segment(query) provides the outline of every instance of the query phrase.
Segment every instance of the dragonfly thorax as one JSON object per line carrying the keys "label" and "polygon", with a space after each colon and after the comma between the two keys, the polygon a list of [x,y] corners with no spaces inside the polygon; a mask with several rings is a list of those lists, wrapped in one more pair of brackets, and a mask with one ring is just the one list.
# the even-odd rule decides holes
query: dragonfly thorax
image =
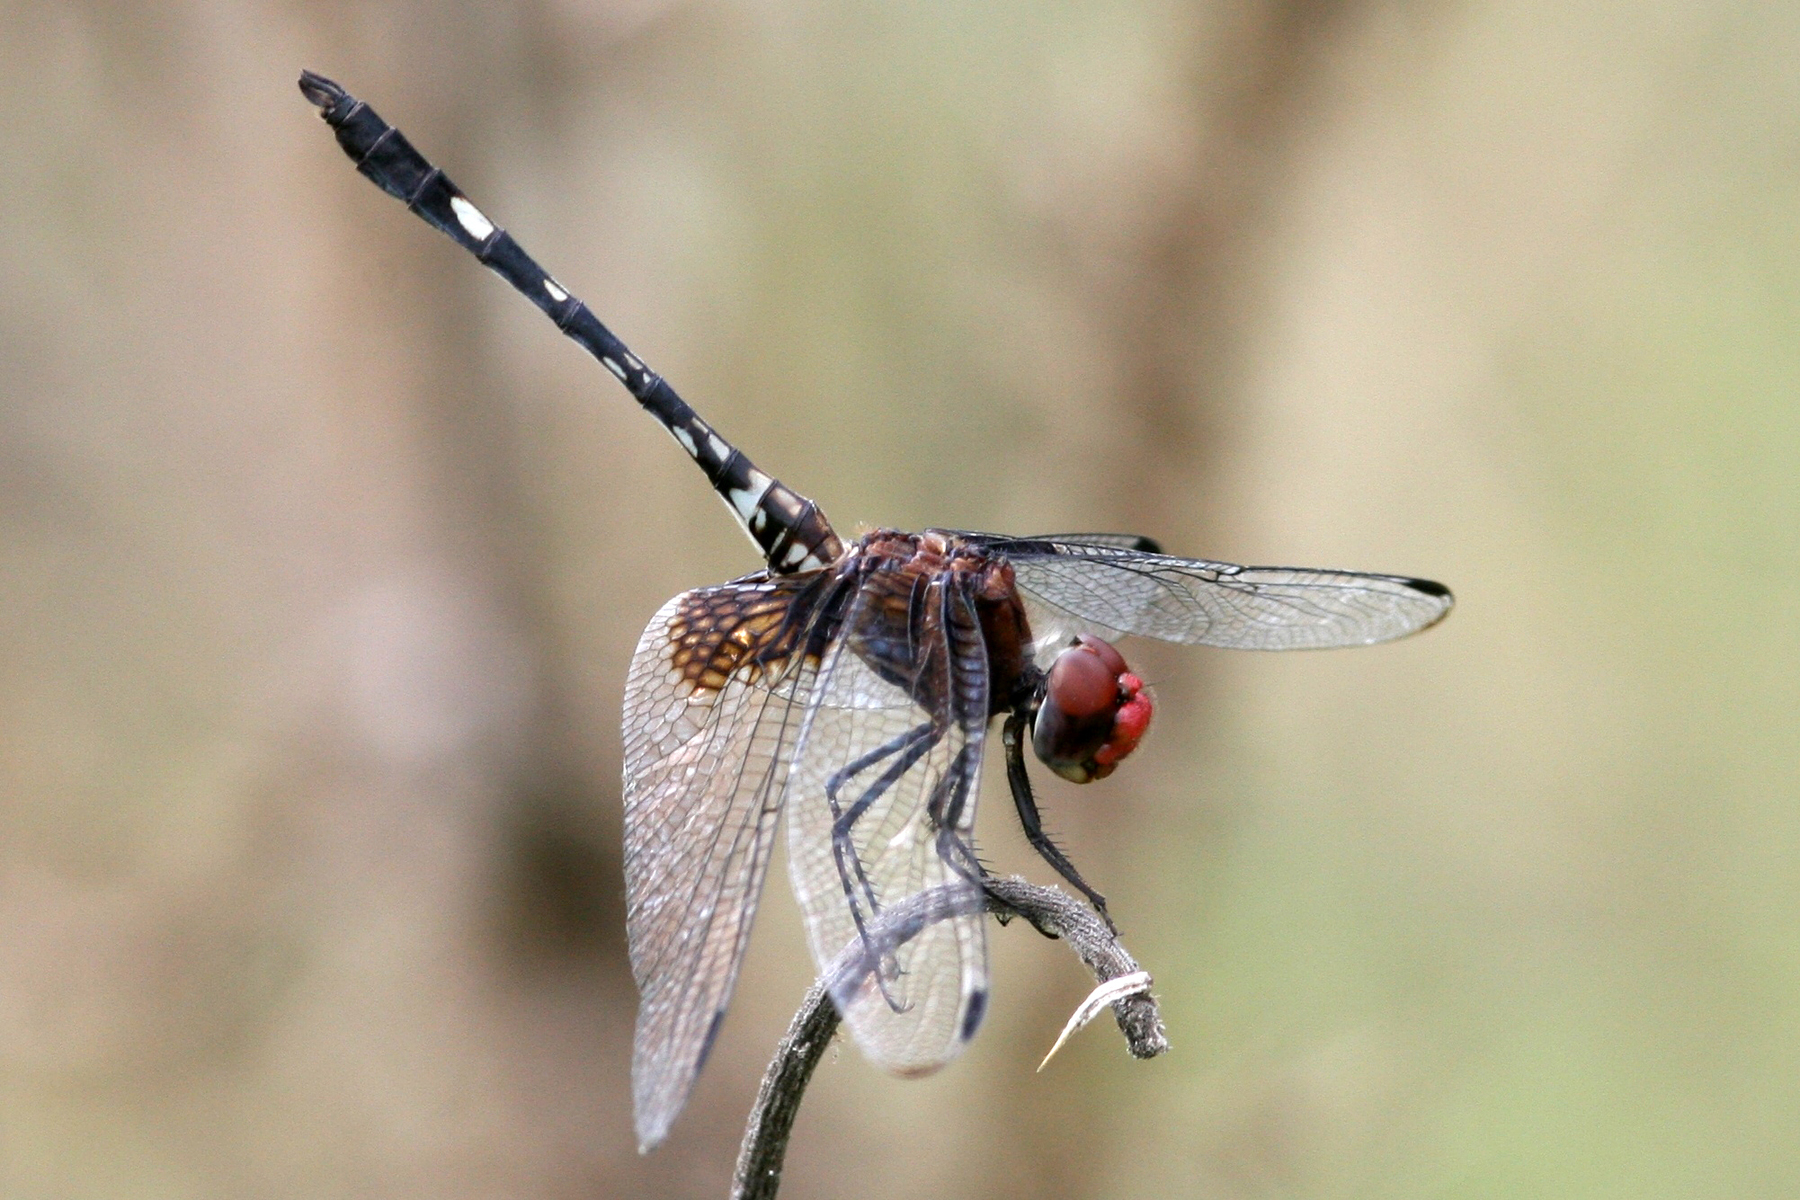
{"label": "dragonfly thorax", "polygon": [[969,635],[978,634],[985,651],[987,717],[1012,711],[1021,695],[1035,692],[1039,680],[1029,652],[1032,633],[1011,565],[1002,555],[939,531],[912,533],[883,529],[864,535],[840,563],[839,571],[858,575],[863,603],[877,607],[880,619],[863,621],[859,653],[881,674],[919,696],[938,684],[931,661],[917,661],[918,648],[937,644],[931,634],[938,626],[970,625]]}

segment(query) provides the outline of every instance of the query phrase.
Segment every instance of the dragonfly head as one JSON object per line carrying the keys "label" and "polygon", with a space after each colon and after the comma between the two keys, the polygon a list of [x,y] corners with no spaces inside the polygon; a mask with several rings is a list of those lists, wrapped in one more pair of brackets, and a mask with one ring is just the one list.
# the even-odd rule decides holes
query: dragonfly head
{"label": "dragonfly head", "polygon": [[1113,646],[1091,635],[1081,635],[1059,654],[1045,677],[1044,695],[1033,722],[1033,750],[1041,761],[1059,776],[1083,784],[1109,775],[1120,761],[1135,749],[1148,727],[1155,705],[1151,694]]}

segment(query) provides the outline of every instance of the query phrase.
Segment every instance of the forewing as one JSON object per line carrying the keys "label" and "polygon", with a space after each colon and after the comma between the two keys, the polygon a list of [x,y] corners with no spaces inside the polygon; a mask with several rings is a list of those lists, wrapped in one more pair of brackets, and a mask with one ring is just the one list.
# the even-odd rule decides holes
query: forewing
{"label": "forewing", "polygon": [[624,824],[629,946],[640,998],[633,1059],[633,1086],[637,1133],[644,1148],[660,1142],[688,1097],[731,995],[763,883],[789,760],[815,666],[795,649],[804,645],[804,580],[754,578],[683,593],[667,603],[645,629],[629,668],[624,713]]}
{"label": "forewing", "polygon": [[1011,560],[1019,587],[1030,605],[1045,612],[1046,620],[1032,614],[1040,635],[1055,627],[1146,636],[1173,642],[1255,650],[1317,649],[1379,643],[1415,633],[1442,619],[1454,602],[1448,590],[1435,582],[1399,576],[1301,568],[1243,566],[1150,553],[1092,542],[1039,539],[993,539],[985,543]]}
{"label": "forewing", "polygon": [[[899,1074],[928,1074],[956,1055],[978,1027],[988,999],[985,917],[972,843],[977,788],[987,719],[986,654],[965,599],[941,599],[948,624],[914,632],[919,679],[939,678],[944,686],[904,689],[881,677],[856,650],[857,638],[872,628],[871,607],[857,602],[819,672],[790,780],[790,870],[815,961],[823,975],[844,952],[866,951],[871,969],[840,976],[832,996],[857,1042],[872,1061]],[[833,841],[839,814],[855,816],[845,838]],[[946,835],[940,837],[936,814],[946,817]]]}
{"label": "forewing", "polygon": [[1005,535],[953,529],[933,529],[932,532],[949,534],[968,541],[987,546],[1036,542],[1055,543],[1070,543],[1159,554],[1163,550],[1157,541],[1144,535],[1121,533],[1090,532],[1029,535],[1025,536]]}

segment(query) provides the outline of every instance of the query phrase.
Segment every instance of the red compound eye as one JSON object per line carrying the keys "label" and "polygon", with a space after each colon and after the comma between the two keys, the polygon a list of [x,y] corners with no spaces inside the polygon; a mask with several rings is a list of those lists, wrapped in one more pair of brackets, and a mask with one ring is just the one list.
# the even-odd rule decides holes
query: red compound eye
{"label": "red compound eye", "polygon": [[1128,673],[1128,667],[1121,653],[1109,643],[1097,637],[1083,634],[1076,637],[1076,645],[1090,651],[1100,659],[1114,676],[1120,676]]}
{"label": "red compound eye", "polygon": [[1033,748],[1040,760],[1061,776],[1079,783],[1105,777],[1140,741],[1149,724],[1154,702],[1138,677],[1130,673],[1118,650],[1098,638],[1085,635],[1058,655],[1047,676],[1045,693],[1033,726]]}

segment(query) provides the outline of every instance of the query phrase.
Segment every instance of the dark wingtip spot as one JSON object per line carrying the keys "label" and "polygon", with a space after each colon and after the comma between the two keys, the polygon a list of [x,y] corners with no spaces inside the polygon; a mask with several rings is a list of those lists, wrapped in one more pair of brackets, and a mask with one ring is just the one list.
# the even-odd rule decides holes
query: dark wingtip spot
{"label": "dark wingtip spot", "polygon": [[1154,554],[1164,554],[1163,546],[1156,539],[1146,536],[1138,536],[1135,544],[1132,548],[1138,551]]}
{"label": "dark wingtip spot", "polygon": [[694,1070],[696,1076],[704,1066],[714,1045],[725,1015],[725,1010],[721,1009],[715,1012],[708,1030],[703,1040]]}
{"label": "dark wingtip spot", "polygon": [[1445,585],[1431,580],[1412,578],[1407,580],[1407,585],[1419,592],[1436,597],[1451,598],[1451,592]]}
{"label": "dark wingtip spot", "polygon": [[962,1041],[966,1042],[972,1039],[984,1016],[988,995],[985,989],[975,990],[969,997],[959,1037]]}

